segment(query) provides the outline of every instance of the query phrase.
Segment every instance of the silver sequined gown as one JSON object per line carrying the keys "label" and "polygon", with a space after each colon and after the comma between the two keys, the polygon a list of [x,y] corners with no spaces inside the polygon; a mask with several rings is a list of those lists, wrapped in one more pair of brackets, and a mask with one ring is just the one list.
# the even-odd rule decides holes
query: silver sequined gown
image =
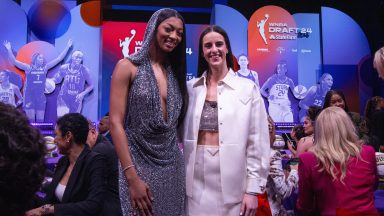
{"label": "silver sequined gown", "polygon": [[[162,12],[166,10],[175,10],[167,8],[156,11],[148,22],[141,50],[135,54],[128,57],[130,61],[137,65],[137,71],[136,76],[130,87],[129,92],[127,106],[127,112],[125,120],[125,131],[129,144],[129,148],[134,165],[140,178],[148,184],[154,197],[153,206],[153,216],[178,216],[184,214],[185,180],[184,161],[180,148],[177,146],[176,135],[178,120],[181,111],[182,103],[182,98],[176,78],[170,66],[166,67],[167,73],[167,120],[164,119],[160,101],[161,101],[160,94],[156,79],[149,58],[149,51],[152,40],[155,40],[156,25]],[[119,183],[120,197],[123,215],[133,215],[133,210],[130,201],[127,182],[120,165],[119,172]]]}
{"label": "silver sequined gown", "polygon": [[[130,89],[128,103],[128,110],[126,118],[125,129],[133,162],[140,178],[148,184],[154,196],[154,200],[153,205],[154,215],[169,216],[183,214],[185,190],[184,162],[181,151],[177,145],[176,138],[176,127],[182,104],[182,99],[179,90],[177,82],[169,66],[168,68],[167,107],[167,121],[164,120],[160,103],[160,96],[155,77],[150,64],[142,64],[138,69],[136,77]],[[133,213],[131,208],[126,179],[120,167],[119,184],[123,215],[130,215]]]}

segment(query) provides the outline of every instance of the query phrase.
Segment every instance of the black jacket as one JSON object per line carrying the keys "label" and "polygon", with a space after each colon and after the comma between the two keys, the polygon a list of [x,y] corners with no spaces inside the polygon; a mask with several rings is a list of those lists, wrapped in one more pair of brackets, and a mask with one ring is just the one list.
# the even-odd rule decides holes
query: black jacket
{"label": "black jacket", "polygon": [[68,156],[63,156],[59,161],[55,171],[54,176],[47,192],[45,203],[54,204],[54,216],[65,216],[70,215],[72,216],[101,215],[105,192],[106,190],[106,161],[104,156],[95,152],[92,152],[86,144],[86,146],[78,158],[70,176],[61,202],[55,197],[55,190],[59,182],[65,173],[69,164]]}
{"label": "black jacket", "polygon": [[122,215],[120,201],[119,197],[118,180],[118,158],[114,147],[109,140],[105,137],[99,134],[96,141],[95,145],[92,149],[92,151],[99,153],[105,156],[107,160],[107,188],[104,201],[103,216],[118,216]]}

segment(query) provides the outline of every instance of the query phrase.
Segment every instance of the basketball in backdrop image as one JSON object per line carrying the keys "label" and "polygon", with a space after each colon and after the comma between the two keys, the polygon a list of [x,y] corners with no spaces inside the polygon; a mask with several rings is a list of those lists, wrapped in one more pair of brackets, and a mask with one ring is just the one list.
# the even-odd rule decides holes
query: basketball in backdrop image
{"label": "basketball in backdrop image", "polygon": [[49,78],[47,78],[45,82],[45,89],[44,93],[47,94],[48,94],[52,93],[55,89],[55,83],[53,79]]}
{"label": "basketball in backdrop image", "polygon": [[293,91],[294,95],[297,99],[302,99],[306,96],[307,90],[308,89],[304,86],[302,85],[298,85],[296,86],[295,86]]}

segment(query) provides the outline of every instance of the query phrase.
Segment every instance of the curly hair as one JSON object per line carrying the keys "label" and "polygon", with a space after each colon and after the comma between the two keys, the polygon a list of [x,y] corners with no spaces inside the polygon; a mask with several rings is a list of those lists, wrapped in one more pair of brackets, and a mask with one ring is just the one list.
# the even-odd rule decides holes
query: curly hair
{"label": "curly hair", "polygon": [[31,126],[26,116],[11,106],[0,102],[0,190],[0,212],[5,212],[9,215],[23,215],[29,206],[34,195],[38,190],[44,178],[46,168],[45,161],[46,148],[45,143],[38,129]]}

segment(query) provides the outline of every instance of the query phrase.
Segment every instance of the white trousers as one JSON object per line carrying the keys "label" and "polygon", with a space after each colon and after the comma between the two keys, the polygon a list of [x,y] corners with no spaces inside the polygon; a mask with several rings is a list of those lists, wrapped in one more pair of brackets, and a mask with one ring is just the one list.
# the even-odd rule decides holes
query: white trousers
{"label": "white trousers", "polygon": [[238,216],[240,212],[241,203],[227,204],[223,204],[223,196],[221,188],[220,167],[219,146],[213,145],[197,145],[195,165],[192,198],[187,196],[186,202],[187,200],[186,216]]}

